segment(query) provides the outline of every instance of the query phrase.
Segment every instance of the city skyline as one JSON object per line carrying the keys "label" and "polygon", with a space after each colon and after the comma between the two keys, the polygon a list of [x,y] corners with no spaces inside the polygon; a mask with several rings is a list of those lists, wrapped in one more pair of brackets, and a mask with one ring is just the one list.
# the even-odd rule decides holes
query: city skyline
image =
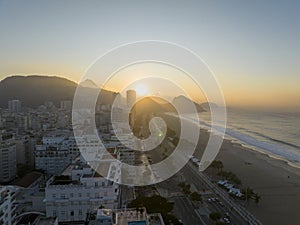
{"label": "city skyline", "polygon": [[[53,75],[65,77],[71,80],[78,82],[86,69],[95,59],[109,50],[119,45],[131,42],[150,39],[168,41],[185,46],[199,55],[210,67],[218,80],[228,105],[251,109],[277,111],[299,112],[300,107],[298,85],[300,81],[298,59],[299,61],[299,31],[298,27],[299,15],[297,11],[299,7],[299,1],[290,1],[288,5],[282,1],[275,1],[271,4],[266,2],[240,3],[235,1],[219,2],[190,2],[186,4],[175,2],[156,3],[152,5],[146,2],[116,3],[103,3],[92,1],[88,5],[77,1],[70,4],[63,2],[56,4],[49,2],[17,2],[0,1],[0,26],[4,32],[0,44],[2,50],[1,61],[0,79],[13,75]],[[122,20],[115,15],[124,15]],[[155,16],[151,13],[155,8]]]}

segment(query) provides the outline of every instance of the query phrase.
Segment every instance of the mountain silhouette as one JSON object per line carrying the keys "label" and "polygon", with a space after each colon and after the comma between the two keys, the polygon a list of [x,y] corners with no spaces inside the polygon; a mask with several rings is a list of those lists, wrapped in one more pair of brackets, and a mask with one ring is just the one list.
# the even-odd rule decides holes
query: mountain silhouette
{"label": "mountain silhouette", "polygon": [[[22,106],[29,107],[36,107],[43,104],[47,101],[51,101],[58,107],[61,100],[72,100],[78,84],[65,78],[54,76],[47,76],[33,75],[31,76],[14,76],[8,77],[4,79],[0,82],[0,108],[7,108],[9,100],[17,99],[21,101]],[[101,103],[106,104],[111,104],[116,95],[116,93],[102,89],[101,93],[103,97],[101,97]],[[89,83],[92,81],[88,81]]]}
{"label": "mountain silhouette", "polygon": [[181,109],[183,109],[183,112],[186,113],[193,113],[188,109],[190,105],[190,103],[193,103],[195,106],[197,112],[202,112],[206,111],[201,105],[197,103],[192,101],[186,97],[181,95],[176,97],[175,97],[172,102],[175,105]]}

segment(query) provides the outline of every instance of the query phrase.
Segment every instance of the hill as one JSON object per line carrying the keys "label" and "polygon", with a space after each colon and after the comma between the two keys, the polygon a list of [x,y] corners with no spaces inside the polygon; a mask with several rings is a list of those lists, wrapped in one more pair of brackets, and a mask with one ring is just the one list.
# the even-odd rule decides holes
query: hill
{"label": "hill", "polygon": [[[17,99],[22,102],[22,106],[31,107],[36,107],[40,105],[44,104],[45,101],[51,101],[57,106],[59,106],[61,100],[72,100],[77,86],[78,84],[65,78],[53,76],[45,76],[33,75],[31,76],[12,76],[6,78],[0,82],[0,107],[7,108],[8,102],[10,100]],[[104,90],[105,96],[102,102],[105,104],[111,103],[116,93]]]}
{"label": "hill", "polygon": [[180,96],[175,97],[172,102],[175,105],[182,109],[187,109],[183,112],[186,113],[193,113],[188,110],[188,109],[191,102],[195,105],[197,112],[201,112],[206,111],[201,105],[197,103],[192,101],[184,96],[180,95]]}
{"label": "hill", "polygon": [[211,107],[216,109],[220,107],[215,103],[212,102],[208,103],[210,102],[206,102],[201,104],[200,104],[202,108],[206,110],[206,111],[210,111],[211,109]]}

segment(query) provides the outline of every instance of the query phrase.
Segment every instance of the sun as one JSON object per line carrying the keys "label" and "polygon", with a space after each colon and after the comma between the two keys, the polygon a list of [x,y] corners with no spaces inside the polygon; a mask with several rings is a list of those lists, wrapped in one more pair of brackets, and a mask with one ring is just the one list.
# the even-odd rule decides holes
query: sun
{"label": "sun", "polygon": [[147,95],[148,93],[148,89],[146,85],[142,84],[137,84],[137,86],[135,88],[137,95],[142,96]]}

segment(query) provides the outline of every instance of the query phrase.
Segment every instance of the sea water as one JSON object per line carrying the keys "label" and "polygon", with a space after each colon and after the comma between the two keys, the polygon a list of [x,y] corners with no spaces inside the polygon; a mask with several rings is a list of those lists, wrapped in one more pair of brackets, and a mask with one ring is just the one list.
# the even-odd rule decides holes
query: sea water
{"label": "sea water", "polygon": [[[249,111],[229,108],[227,112],[226,139],[227,138],[252,148],[260,151],[272,157],[278,158],[286,161],[291,165],[299,167],[300,163],[300,113],[287,113],[261,112]],[[201,127],[210,128],[210,112],[203,112],[199,114]],[[218,121],[214,129],[217,130],[222,128],[218,126]]]}

